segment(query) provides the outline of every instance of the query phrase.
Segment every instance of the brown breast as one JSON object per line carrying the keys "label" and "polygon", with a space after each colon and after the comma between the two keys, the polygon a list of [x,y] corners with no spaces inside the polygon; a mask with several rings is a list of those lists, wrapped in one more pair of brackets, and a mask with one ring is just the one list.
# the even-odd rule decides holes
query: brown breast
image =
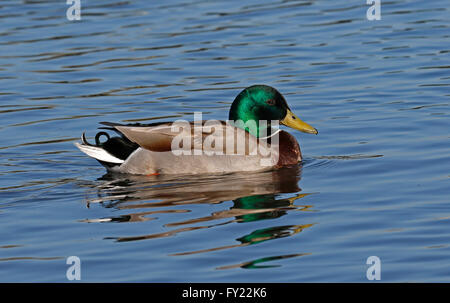
{"label": "brown breast", "polygon": [[279,136],[279,148],[280,153],[278,162],[276,167],[280,167],[285,166],[297,164],[302,158],[300,147],[297,141],[294,136],[289,133],[285,131],[280,131]]}

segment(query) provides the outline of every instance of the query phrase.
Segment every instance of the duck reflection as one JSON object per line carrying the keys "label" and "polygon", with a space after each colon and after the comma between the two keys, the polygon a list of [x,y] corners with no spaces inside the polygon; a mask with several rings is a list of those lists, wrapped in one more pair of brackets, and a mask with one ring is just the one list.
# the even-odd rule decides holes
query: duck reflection
{"label": "duck reflection", "polygon": [[225,266],[218,267],[215,269],[230,269],[239,267],[247,269],[269,268],[274,267],[278,267],[281,265],[260,265],[261,263],[265,263],[270,262],[276,260],[285,259],[302,256],[309,255],[311,254],[309,253],[300,253],[296,254],[291,254],[287,255],[273,256],[255,259],[255,260],[244,262],[237,264]]}
{"label": "duck reflection", "polygon": [[[206,229],[232,223],[244,223],[278,218],[285,215],[290,211],[310,211],[312,206],[299,204],[300,199],[310,194],[300,192],[298,185],[301,177],[301,166],[294,166],[271,171],[240,174],[189,176],[154,176],[106,175],[99,179],[100,185],[95,187],[96,197],[88,199],[88,207],[93,203],[100,203],[104,206],[126,211],[131,211],[131,213],[115,217],[83,220],[85,222],[136,222],[154,220],[156,215],[172,213],[191,213],[190,205],[199,204],[218,204],[230,201],[234,204],[227,209],[214,212],[206,216],[201,216],[168,223],[162,225],[170,230],[164,232],[134,236],[107,238],[122,242],[168,237],[184,232],[202,229]],[[183,255],[208,252],[255,244],[270,240],[294,235],[313,225],[311,224],[273,226],[255,230],[236,239],[237,244],[217,247],[211,247],[194,251],[175,253],[171,255]],[[294,194],[286,199],[286,194]]]}

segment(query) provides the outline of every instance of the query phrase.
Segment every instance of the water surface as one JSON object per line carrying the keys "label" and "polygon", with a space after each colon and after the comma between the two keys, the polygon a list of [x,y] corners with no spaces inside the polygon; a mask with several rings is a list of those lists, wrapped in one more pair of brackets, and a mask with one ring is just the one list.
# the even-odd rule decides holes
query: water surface
{"label": "water surface", "polygon": [[[450,62],[448,1],[382,1],[382,20],[367,21],[365,1],[166,1],[82,1],[81,21],[67,21],[65,1],[4,1],[0,5],[0,282],[65,282],[68,256],[78,256],[82,263],[82,282],[213,282],[236,281],[294,282],[365,282],[368,256],[378,256],[382,263],[382,282],[450,282],[450,135],[449,110]],[[318,136],[289,131],[299,140],[305,160],[298,166],[262,173],[190,176],[154,176],[148,177],[108,175],[102,166],[77,150],[73,144],[85,130],[91,141],[100,121],[145,123],[181,119],[192,120],[194,112],[202,111],[204,119],[225,119],[232,100],[244,87],[254,84],[267,84],[279,89],[297,114],[320,131]]]}

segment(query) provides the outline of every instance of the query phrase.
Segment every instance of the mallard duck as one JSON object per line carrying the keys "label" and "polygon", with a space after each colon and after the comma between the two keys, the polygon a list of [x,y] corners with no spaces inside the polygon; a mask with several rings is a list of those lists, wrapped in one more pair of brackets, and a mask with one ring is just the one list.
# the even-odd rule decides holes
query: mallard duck
{"label": "mallard duck", "polygon": [[[74,143],[83,152],[97,160],[110,171],[115,172],[145,175],[175,174],[222,173],[265,170],[298,164],[302,157],[298,142],[291,134],[276,127],[278,123],[306,133],[317,134],[317,130],[293,114],[282,94],[272,87],[264,85],[253,85],[240,92],[232,103],[227,121],[188,121],[163,122],[148,124],[125,124],[102,122],[102,129],[116,132],[120,135],[112,137],[105,131],[99,131],[95,137],[95,144],[89,143],[83,133],[81,143]],[[107,138],[101,142],[102,136]]]}

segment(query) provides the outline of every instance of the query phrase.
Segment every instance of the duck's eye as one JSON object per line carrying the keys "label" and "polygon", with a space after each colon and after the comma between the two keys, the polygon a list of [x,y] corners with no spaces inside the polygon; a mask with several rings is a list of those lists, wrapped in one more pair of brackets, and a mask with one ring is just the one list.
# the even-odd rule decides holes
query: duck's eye
{"label": "duck's eye", "polygon": [[270,99],[265,102],[269,105],[275,105],[276,103],[277,102],[273,99]]}
{"label": "duck's eye", "polygon": [[292,119],[295,120],[297,118],[294,116],[292,116]]}

